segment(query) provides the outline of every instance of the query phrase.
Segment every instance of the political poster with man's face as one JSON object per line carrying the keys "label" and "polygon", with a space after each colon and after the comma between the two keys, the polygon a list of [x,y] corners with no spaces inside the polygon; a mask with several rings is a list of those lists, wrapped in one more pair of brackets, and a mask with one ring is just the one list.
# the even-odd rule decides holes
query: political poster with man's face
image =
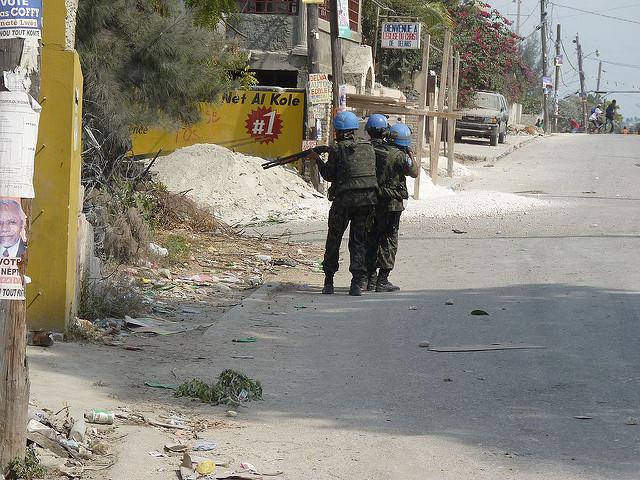
{"label": "political poster with man's face", "polygon": [[22,209],[20,199],[12,197],[0,197],[0,299],[25,300],[23,280],[20,271],[20,262],[26,251],[26,233],[25,229],[26,217]]}

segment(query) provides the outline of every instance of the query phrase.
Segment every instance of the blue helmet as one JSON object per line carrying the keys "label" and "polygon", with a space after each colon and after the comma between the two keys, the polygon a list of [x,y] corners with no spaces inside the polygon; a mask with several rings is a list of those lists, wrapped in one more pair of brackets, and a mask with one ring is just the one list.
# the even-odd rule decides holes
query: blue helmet
{"label": "blue helmet", "polygon": [[357,116],[352,112],[348,111],[342,111],[337,114],[334,119],[333,124],[336,131],[342,131],[359,130],[359,120]]}
{"label": "blue helmet", "polygon": [[368,118],[365,128],[367,131],[372,130],[383,130],[388,128],[388,124],[387,117],[381,114],[371,114]]}
{"label": "blue helmet", "polygon": [[397,123],[390,128],[390,132],[393,143],[398,146],[409,147],[411,143],[411,137],[412,133],[410,128],[406,124],[402,123]]}

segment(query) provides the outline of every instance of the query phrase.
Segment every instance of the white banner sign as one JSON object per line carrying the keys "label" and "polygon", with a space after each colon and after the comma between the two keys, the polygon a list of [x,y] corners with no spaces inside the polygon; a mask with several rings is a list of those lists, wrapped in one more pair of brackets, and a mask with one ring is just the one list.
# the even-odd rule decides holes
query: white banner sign
{"label": "white banner sign", "polygon": [[382,27],[381,48],[406,49],[419,49],[420,45],[421,23],[405,22],[383,22]]}
{"label": "white banner sign", "polygon": [[5,92],[0,92],[0,196],[28,198],[34,198],[33,180],[35,151],[37,142],[39,118],[41,107],[30,95],[24,92]]}

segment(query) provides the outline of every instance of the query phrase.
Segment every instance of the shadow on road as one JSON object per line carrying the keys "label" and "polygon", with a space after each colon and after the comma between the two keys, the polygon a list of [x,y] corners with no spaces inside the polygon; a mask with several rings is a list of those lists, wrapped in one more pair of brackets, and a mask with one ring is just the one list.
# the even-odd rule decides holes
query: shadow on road
{"label": "shadow on road", "polygon": [[[171,382],[199,377],[211,380],[222,368],[238,368],[263,381],[265,402],[250,406],[250,421],[273,426],[275,436],[281,426],[316,420],[310,438],[345,431],[415,437],[415,441],[444,438],[478,449],[485,455],[508,456],[520,469],[553,473],[552,464],[585,471],[583,478],[633,478],[640,469],[640,426],[626,425],[630,417],[640,417],[640,292],[560,284],[527,284],[500,288],[402,291],[396,294],[370,294],[357,298],[349,297],[343,287],[333,296],[322,296],[317,287],[287,290],[243,306],[236,315],[213,326],[205,335],[194,333],[143,339],[145,352],[127,352],[104,346],[55,345],[48,355],[31,355],[30,362],[38,370],[78,378],[83,384],[104,390],[121,404],[133,404],[152,409],[158,404],[213,413],[221,410],[176,398],[169,392],[144,388],[144,380]],[[466,353],[436,353],[417,346],[422,341],[441,346],[489,344],[506,342],[543,345],[547,349]],[[241,335],[258,337],[257,344],[235,345],[230,339]],[[113,364],[123,362],[128,366],[127,376],[117,376]],[[255,361],[231,359],[233,353],[251,354]],[[484,317],[471,316],[469,312],[480,307],[490,314]],[[592,419],[578,420],[575,416],[588,416]]]}

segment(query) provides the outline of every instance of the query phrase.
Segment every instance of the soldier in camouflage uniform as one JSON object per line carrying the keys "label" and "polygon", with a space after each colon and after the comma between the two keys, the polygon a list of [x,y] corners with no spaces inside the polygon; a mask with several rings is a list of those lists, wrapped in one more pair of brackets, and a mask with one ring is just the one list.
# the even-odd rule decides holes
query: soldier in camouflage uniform
{"label": "soldier in camouflage uniform", "polygon": [[388,276],[394,267],[398,244],[398,232],[401,214],[404,209],[404,202],[409,198],[406,183],[406,176],[417,177],[419,166],[413,160],[410,153],[411,131],[407,125],[399,123],[387,130],[386,117],[377,114],[370,116],[366,127],[376,154],[376,166],[379,189],[379,196],[374,225],[367,242],[367,291],[390,292],[400,290],[388,280]]}
{"label": "soldier in camouflage uniform", "polygon": [[332,201],[328,221],[328,231],[323,266],[325,277],[323,294],[334,294],[333,277],[338,268],[339,252],[343,234],[350,223],[349,245],[350,259],[350,270],[352,278],[349,294],[355,296],[361,295],[362,284],[366,278],[367,270],[365,264],[367,225],[372,223],[377,196],[376,162],[375,153],[370,143],[356,138],[355,133],[359,127],[358,118],[351,112],[341,112],[333,119],[337,142],[331,149],[326,163],[318,159],[318,167],[323,178],[332,183],[327,196]]}

